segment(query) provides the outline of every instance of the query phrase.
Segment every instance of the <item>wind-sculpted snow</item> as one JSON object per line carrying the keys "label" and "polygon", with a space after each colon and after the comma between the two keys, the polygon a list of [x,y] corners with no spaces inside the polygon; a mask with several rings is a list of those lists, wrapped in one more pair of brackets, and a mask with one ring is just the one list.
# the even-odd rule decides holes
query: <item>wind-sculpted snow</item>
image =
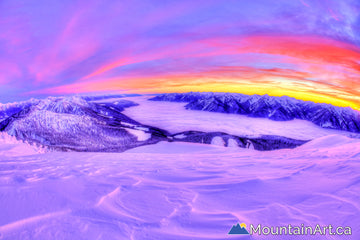
{"label": "wind-sculpted snow", "polygon": [[[191,143],[175,143],[163,142],[131,149],[122,153],[92,153],[54,152],[42,154],[25,154],[21,156],[5,156],[0,158],[0,239],[7,240],[39,239],[134,240],[153,240],[158,239],[177,240],[270,239],[360,239],[360,140],[337,135],[316,139],[298,148],[262,152],[238,148],[227,148],[210,145]],[[299,226],[303,224],[307,226],[348,226],[352,227],[352,235],[310,235],[300,236],[278,235],[229,236],[228,233],[233,225],[239,223],[267,226]]]}
{"label": "wind-sculpted snow", "polygon": [[186,109],[226,113],[242,114],[252,117],[268,118],[277,121],[284,121],[296,119],[300,119],[309,121],[321,127],[326,128],[349,131],[359,133],[360,131],[360,113],[350,108],[338,107],[328,104],[319,104],[311,102],[299,100],[285,96],[281,97],[273,97],[266,95],[247,95],[231,93],[190,93],[174,93],[159,95],[150,99],[154,101],[164,101],[187,102]]}
{"label": "wind-sculpted snow", "polygon": [[211,131],[207,132],[193,131],[182,132],[183,138],[173,137],[177,134],[170,134],[165,130],[142,124],[126,116],[121,112],[128,107],[137,106],[137,104],[128,100],[120,99],[108,102],[101,102],[88,101],[81,97],[50,97],[43,100],[24,106],[21,111],[17,112],[11,116],[0,122],[0,130],[5,132],[21,140],[42,145],[50,149],[65,151],[120,152],[132,148],[144,145],[156,143],[160,141],[171,141],[192,142],[208,144],[213,144],[216,139],[224,142],[223,146],[235,146],[243,148],[254,148],[258,150],[271,150],[283,148],[293,148],[301,145],[307,141],[291,139],[279,136],[267,136],[249,137],[233,135],[221,132],[215,132]]}

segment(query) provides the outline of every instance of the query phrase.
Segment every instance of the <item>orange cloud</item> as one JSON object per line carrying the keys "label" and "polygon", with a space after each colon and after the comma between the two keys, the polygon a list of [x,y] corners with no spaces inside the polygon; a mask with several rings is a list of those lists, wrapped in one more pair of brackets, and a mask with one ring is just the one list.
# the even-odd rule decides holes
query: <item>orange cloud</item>
{"label": "orange cloud", "polygon": [[292,64],[294,69],[282,67],[280,62],[273,63],[274,67],[241,66],[241,62],[236,66],[219,66],[213,65],[203,66],[199,72],[195,67],[180,72],[160,72],[155,75],[135,72],[127,76],[109,76],[108,73],[115,68],[132,63],[142,61],[173,57],[171,49],[164,48],[160,51],[152,53],[146,53],[136,58],[125,57],[102,66],[75,83],[39,91],[61,94],[82,92],[124,90],[131,92],[147,93],[162,92],[207,91],[220,91],[237,92],[249,94],[267,94],[277,96],[286,95],[305,100],[330,103],[341,106],[350,106],[356,109],[360,109],[360,81],[360,49],[353,45],[318,37],[292,36],[249,36],[249,37],[225,39],[217,38],[197,41],[190,44],[181,44],[174,55],[186,59],[202,57],[246,54],[251,53],[283,56],[282,61],[287,64]]}

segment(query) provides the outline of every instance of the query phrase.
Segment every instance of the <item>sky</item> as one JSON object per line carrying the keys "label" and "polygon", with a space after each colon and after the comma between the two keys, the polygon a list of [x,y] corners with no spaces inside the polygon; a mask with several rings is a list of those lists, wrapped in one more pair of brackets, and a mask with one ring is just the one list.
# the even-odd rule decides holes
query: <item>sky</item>
{"label": "sky", "polygon": [[154,93],[200,91],[237,92],[248,94],[266,94],[276,96],[288,95],[299,99],[330,103],[339,106],[348,106],[360,110],[360,0],[354,0],[225,0],[124,0],[120,1],[106,0],[0,0],[0,103],[52,95],[118,93]]}

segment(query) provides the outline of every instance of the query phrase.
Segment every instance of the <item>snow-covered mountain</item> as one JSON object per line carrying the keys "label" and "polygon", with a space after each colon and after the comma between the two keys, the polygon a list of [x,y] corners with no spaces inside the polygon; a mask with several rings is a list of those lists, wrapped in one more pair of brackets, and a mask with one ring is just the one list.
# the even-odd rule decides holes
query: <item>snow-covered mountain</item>
{"label": "snow-covered mountain", "polygon": [[23,104],[21,109],[11,116],[0,122],[0,130],[4,131],[18,139],[47,146],[54,149],[63,150],[86,151],[121,151],[146,144],[155,143],[161,139],[166,137],[166,133],[161,130],[142,125],[121,113],[124,108],[134,105],[132,102],[124,100],[108,103],[96,103],[87,101],[80,97],[58,97],[60,98],[49,97],[49,98],[28,104]]}
{"label": "snow-covered mountain", "polygon": [[[220,145],[230,147],[253,148],[259,150],[271,150],[285,148],[293,148],[300,145],[308,141],[288,138],[281,136],[274,136],[270,135],[249,137],[244,135],[239,136],[222,132],[214,131],[205,132],[199,131],[183,131],[179,133],[170,133],[165,130],[140,123],[122,113],[125,108],[138,105],[130,101],[122,99],[117,99],[113,101],[98,102],[85,100],[83,97],[51,97],[41,100],[33,100],[28,103],[24,103],[5,108],[7,112],[2,114],[6,117],[0,121],[0,130],[19,139],[30,143],[34,143],[52,149],[66,151],[120,152],[132,148],[144,145],[153,144],[161,141],[190,142]],[[10,116],[8,116],[11,111],[15,112]]]}
{"label": "snow-covered mountain", "polygon": [[20,102],[10,103],[4,104],[0,103],[0,122],[9,117],[35,104],[39,103],[39,100],[35,99],[29,99],[31,100]]}
{"label": "snow-covered mountain", "polygon": [[155,101],[189,102],[186,106],[187,109],[227,113],[241,114],[254,117],[268,118],[277,121],[284,121],[296,119],[300,119],[309,121],[321,127],[326,128],[349,131],[359,133],[360,131],[360,113],[350,108],[338,107],[328,104],[321,104],[308,101],[304,101],[285,96],[279,97],[273,97],[266,95],[249,95],[230,93],[205,93],[192,92],[188,93],[172,93],[159,95],[149,99]]}

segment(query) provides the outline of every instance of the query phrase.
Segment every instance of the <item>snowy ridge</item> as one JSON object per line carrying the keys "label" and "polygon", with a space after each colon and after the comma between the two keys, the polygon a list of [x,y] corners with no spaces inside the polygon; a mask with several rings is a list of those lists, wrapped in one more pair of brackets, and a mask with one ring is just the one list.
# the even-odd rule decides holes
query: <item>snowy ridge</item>
{"label": "snowy ridge", "polygon": [[49,152],[50,150],[43,146],[38,144],[34,144],[27,141],[18,140],[16,137],[12,136],[5,132],[0,132],[0,153],[13,156],[23,155],[40,154]]}
{"label": "snowy ridge", "polygon": [[0,121],[1,121],[27,108],[28,108],[33,105],[38,104],[40,100],[35,99],[31,99],[27,101],[26,101],[10,103],[4,104],[0,103]]}
{"label": "snowy ridge", "polygon": [[129,118],[120,112],[126,107],[135,105],[129,101],[124,100],[113,103],[96,103],[84,100],[82,97],[49,97],[49,98],[27,105],[20,111],[0,122],[0,130],[4,131],[18,139],[46,146],[52,149],[66,151],[123,151],[127,149],[145,144],[156,143],[161,138],[162,132],[157,135],[151,133],[156,133],[158,130],[154,128],[146,128],[151,136],[144,140],[143,133],[136,132],[136,134],[130,132],[129,129],[138,127],[139,123]]}
{"label": "snowy ridge", "polygon": [[215,112],[241,114],[253,117],[257,117],[266,118],[277,121],[284,121],[296,119],[306,120],[324,128],[343,130],[351,132],[360,133],[360,113],[350,108],[338,107],[328,104],[319,104],[308,101],[304,101],[285,96],[279,97],[273,97],[266,95],[249,95],[230,93],[191,93],[172,93],[159,95],[149,99],[155,101],[189,102],[185,108],[192,110],[198,110]]}

